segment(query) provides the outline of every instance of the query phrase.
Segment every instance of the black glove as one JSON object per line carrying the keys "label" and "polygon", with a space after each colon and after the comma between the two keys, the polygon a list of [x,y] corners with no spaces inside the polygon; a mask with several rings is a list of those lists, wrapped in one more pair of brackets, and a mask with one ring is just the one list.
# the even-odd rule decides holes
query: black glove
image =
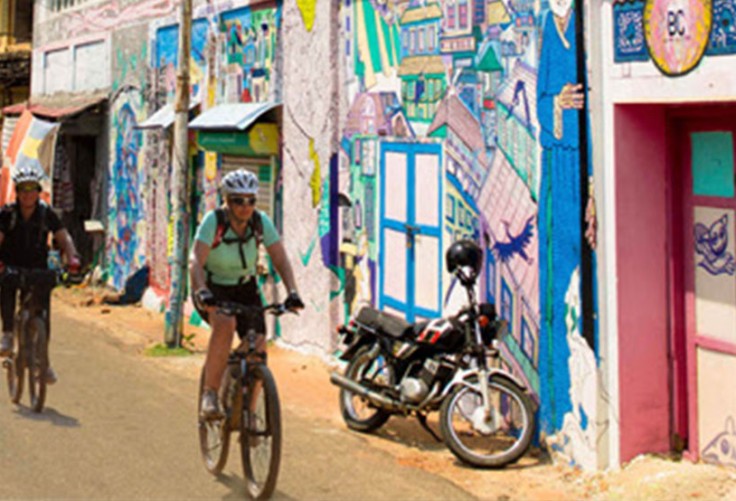
{"label": "black glove", "polygon": [[292,291],[287,298],[284,304],[285,308],[291,311],[304,309],[304,304],[296,291]]}
{"label": "black glove", "polygon": [[209,289],[205,288],[201,288],[195,292],[194,297],[195,301],[197,305],[200,309],[206,309],[206,307],[211,306],[215,304],[215,298],[213,294]]}

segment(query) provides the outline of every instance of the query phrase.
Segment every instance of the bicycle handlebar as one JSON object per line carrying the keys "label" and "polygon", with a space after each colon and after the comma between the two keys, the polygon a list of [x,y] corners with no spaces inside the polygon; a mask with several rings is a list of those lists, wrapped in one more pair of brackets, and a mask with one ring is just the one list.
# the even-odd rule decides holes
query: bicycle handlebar
{"label": "bicycle handlebar", "polygon": [[218,311],[226,315],[238,316],[239,315],[250,315],[259,314],[263,312],[267,312],[276,316],[280,316],[288,312],[296,313],[287,309],[283,303],[274,303],[266,306],[246,305],[240,303],[227,301],[217,301],[214,305]]}

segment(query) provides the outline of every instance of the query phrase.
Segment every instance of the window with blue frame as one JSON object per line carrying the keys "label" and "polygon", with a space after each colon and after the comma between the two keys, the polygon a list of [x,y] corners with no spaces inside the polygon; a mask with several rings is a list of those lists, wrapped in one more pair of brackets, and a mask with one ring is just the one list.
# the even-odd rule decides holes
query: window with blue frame
{"label": "window with blue frame", "polygon": [[501,317],[508,322],[508,332],[513,333],[513,294],[505,279],[501,279]]}
{"label": "window with blue frame", "polygon": [[447,201],[446,218],[449,223],[455,223],[455,198],[448,194]]}
{"label": "window with blue frame", "polygon": [[529,360],[534,364],[535,358],[535,347],[536,343],[531,329],[526,319],[527,318],[522,317],[521,330],[521,346],[522,350]]}

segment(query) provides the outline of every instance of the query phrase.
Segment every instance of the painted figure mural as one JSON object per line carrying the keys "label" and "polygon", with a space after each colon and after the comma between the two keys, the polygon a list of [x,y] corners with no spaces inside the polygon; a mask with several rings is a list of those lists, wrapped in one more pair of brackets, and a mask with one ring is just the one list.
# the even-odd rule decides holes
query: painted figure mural
{"label": "painted figure mural", "polygon": [[550,385],[552,378],[566,380],[568,371],[566,360],[569,354],[567,344],[563,336],[566,331],[564,322],[565,296],[570,277],[580,261],[581,251],[580,217],[579,118],[578,110],[583,106],[582,84],[577,84],[575,21],[573,13],[573,0],[552,0],[544,21],[537,84],[537,110],[540,126],[540,140],[542,151],[538,222],[539,234],[541,335],[553,357],[543,356],[540,363],[542,398],[550,403],[545,412],[549,412],[551,425],[557,428],[561,425],[562,416],[570,409],[565,389],[557,385]]}
{"label": "painted figure mural", "polygon": [[581,306],[567,304],[580,297],[581,221],[579,112],[586,98],[578,79],[574,0],[390,0],[341,1],[342,46],[346,48],[342,64],[350,105],[342,136],[340,161],[341,263],[346,272],[345,316],[367,303],[412,319],[433,317],[457,307],[462,302],[443,266],[444,250],[457,239],[474,238],[486,251],[485,269],[478,291],[509,321],[510,333],[502,348],[505,362],[530,389],[539,405],[542,429],[572,461],[590,462],[589,445],[596,432],[590,412],[596,406],[588,386],[580,389],[580,379],[596,371],[596,353],[568,321]]}

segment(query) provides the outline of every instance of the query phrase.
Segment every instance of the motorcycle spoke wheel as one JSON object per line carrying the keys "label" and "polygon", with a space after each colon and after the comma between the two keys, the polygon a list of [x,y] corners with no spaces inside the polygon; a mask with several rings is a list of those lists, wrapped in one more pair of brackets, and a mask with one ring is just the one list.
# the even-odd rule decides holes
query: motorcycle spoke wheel
{"label": "motorcycle spoke wheel", "polygon": [[[391,387],[394,383],[394,375],[393,370],[382,355],[372,356],[369,347],[362,347],[356,354],[347,366],[345,373],[346,377],[360,384],[369,388]],[[374,405],[366,398],[344,389],[340,389],[340,406],[344,421],[352,429],[363,432],[369,432],[379,428],[389,419],[391,413]]]}
{"label": "motorcycle spoke wheel", "polygon": [[482,397],[478,387],[459,386],[446,398],[441,410],[441,427],[446,444],[459,459],[474,466],[491,468],[504,466],[518,460],[528,448],[533,434],[533,414],[530,399],[518,386],[504,379],[490,379],[489,384],[490,415],[486,418]]}

